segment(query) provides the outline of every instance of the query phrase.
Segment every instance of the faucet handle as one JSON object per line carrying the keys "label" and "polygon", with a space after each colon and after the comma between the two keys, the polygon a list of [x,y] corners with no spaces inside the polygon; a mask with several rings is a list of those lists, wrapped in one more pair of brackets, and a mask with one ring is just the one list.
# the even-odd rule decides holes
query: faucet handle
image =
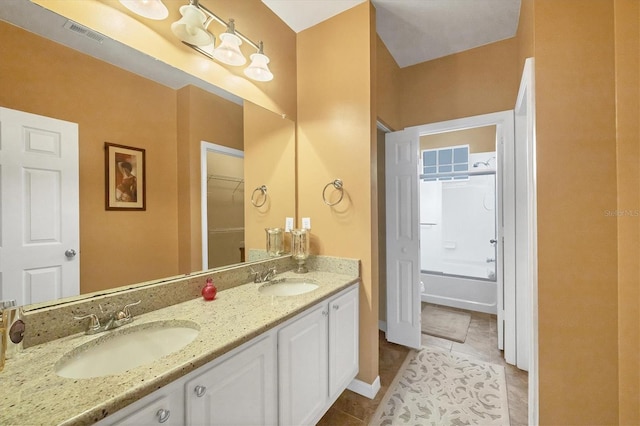
{"label": "faucet handle", "polygon": [[252,268],[250,268],[250,278],[253,279],[254,283],[257,283],[261,281],[261,274],[260,272],[255,270]]}
{"label": "faucet handle", "polygon": [[[137,305],[141,303],[141,300],[125,305],[121,312],[122,313],[124,314],[124,318],[130,318],[133,316],[132,315],[129,309],[131,307]],[[118,313],[118,316],[120,316],[120,313]],[[122,318],[116,318],[119,319],[124,319]]]}
{"label": "faucet handle", "polygon": [[75,321],[76,320],[82,320],[88,318],[90,319],[87,329],[87,331],[95,330],[99,330],[101,326],[98,318],[96,314],[91,313],[91,314],[86,315],[82,316],[74,316]]}

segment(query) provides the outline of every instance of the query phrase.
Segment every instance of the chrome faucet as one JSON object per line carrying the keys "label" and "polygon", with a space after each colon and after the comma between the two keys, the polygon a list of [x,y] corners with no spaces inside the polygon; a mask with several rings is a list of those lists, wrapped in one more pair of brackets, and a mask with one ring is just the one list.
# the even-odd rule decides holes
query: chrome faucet
{"label": "chrome faucet", "polygon": [[267,282],[274,278],[277,272],[275,266],[274,266],[262,272],[256,271],[252,269],[251,268],[251,273],[253,276],[254,283],[262,283]]}
{"label": "chrome faucet", "polygon": [[[133,316],[128,308],[140,304],[141,300],[136,302],[125,305],[123,309],[114,313],[108,314],[107,317],[102,320],[103,326],[97,315],[93,313],[81,316],[74,316],[74,319],[78,320],[89,319],[85,333],[90,335],[99,333],[114,329],[129,323],[133,321]],[[101,305],[99,305],[101,312],[104,313]]]}

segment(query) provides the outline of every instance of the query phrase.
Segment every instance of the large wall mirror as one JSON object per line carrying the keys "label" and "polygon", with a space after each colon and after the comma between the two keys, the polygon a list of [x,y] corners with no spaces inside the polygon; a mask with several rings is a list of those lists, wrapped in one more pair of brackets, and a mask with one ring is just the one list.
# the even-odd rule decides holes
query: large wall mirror
{"label": "large wall mirror", "polygon": [[[284,226],[284,217],[295,215],[295,123],[289,119],[231,94],[107,38],[99,42],[79,36],[66,27],[67,19],[31,3],[12,1],[10,5],[0,5],[0,38],[3,42],[0,58],[0,107],[78,123],[79,233],[80,297],[126,288],[138,283],[161,280],[202,270],[202,222],[206,223],[201,214],[201,143],[207,142],[243,153],[243,172],[224,184],[234,188],[228,192],[232,202],[244,205],[244,222],[223,222],[233,233],[244,232],[242,238],[233,238],[234,247],[225,245],[224,238],[209,246],[209,251],[219,252],[214,265],[220,267],[243,262],[238,245],[239,240],[246,251],[264,249],[264,227]],[[114,211],[105,209],[105,142],[145,149],[146,207],[145,211]],[[269,203],[257,210],[249,200],[253,187],[269,186]],[[207,207],[216,214],[223,214],[227,206],[213,202]],[[37,288],[29,301],[40,306],[49,302],[39,298]],[[128,70],[119,60],[133,64]]]}

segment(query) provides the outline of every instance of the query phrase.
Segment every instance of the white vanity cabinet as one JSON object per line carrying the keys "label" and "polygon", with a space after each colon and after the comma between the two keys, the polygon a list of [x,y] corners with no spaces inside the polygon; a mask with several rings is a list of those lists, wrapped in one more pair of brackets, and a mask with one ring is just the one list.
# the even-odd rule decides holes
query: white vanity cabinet
{"label": "white vanity cabinet", "polygon": [[318,304],[199,368],[100,421],[98,425],[245,425],[296,425],[315,424],[358,373],[358,285],[355,284],[325,301]]}
{"label": "white vanity cabinet", "polygon": [[353,287],[324,302],[282,327],[278,333],[278,360],[279,414],[280,424],[285,426],[313,424],[317,422],[340,394],[355,377],[358,371],[358,287]]}
{"label": "white vanity cabinet", "polygon": [[248,347],[188,381],[185,386],[186,424],[191,425],[276,425],[278,420],[277,403],[276,346],[274,333],[266,333]]}
{"label": "white vanity cabinet", "polygon": [[358,288],[355,287],[329,301],[329,396],[331,405],[356,376],[359,370],[359,299]]}

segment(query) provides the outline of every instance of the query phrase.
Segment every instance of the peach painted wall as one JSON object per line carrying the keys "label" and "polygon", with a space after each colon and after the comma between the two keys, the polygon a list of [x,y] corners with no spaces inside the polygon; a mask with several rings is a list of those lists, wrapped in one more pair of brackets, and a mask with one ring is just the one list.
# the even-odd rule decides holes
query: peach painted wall
{"label": "peach painted wall", "polygon": [[618,221],[618,285],[619,393],[620,397],[619,424],[640,424],[640,320],[640,180],[640,125],[640,3],[636,0],[616,0],[614,4],[615,18],[617,137],[618,141],[617,164],[618,198],[617,208],[619,212]]}
{"label": "peach painted wall", "polygon": [[400,109],[400,94],[402,85],[401,76],[399,67],[382,41],[376,33],[376,85],[377,107],[377,118],[386,126],[392,130],[401,130]]}
{"label": "peach painted wall", "polygon": [[[245,102],[244,109],[245,125],[244,129],[245,179],[244,191],[245,195],[245,248],[250,249],[266,249],[265,227],[285,227],[285,217],[295,217],[296,172],[295,161],[295,123],[287,118],[283,117],[249,102]],[[267,200],[263,206],[255,207],[251,202],[252,191],[263,185],[267,185]],[[286,249],[290,252],[290,237],[286,235]],[[257,191],[255,198],[259,205],[263,200]]]}
{"label": "peach painted wall", "polygon": [[[298,217],[311,217],[311,253],[348,257],[361,260],[362,284],[360,288],[360,366],[359,379],[370,384],[378,375],[378,322],[377,241],[377,231],[375,199],[371,194],[375,187],[375,169],[371,162],[375,160],[375,111],[371,75],[375,57],[371,50],[376,48],[372,23],[374,13],[367,1],[298,34]],[[321,198],[324,186],[336,178],[344,180],[345,199],[334,207],[327,206]]]}
{"label": "peach painted wall", "polygon": [[243,150],[243,107],[194,86],[187,86],[177,91],[178,103],[177,119],[178,125],[177,147],[178,193],[179,273],[185,273],[202,270],[201,182],[201,142],[205,141],[240,150]]}
{"label": "peach painted wall", "polygon": [[[32,34],[0,21],[0,76],[0,106],[79,123],[80,225],[80,270],[81,292],[85,293],[178,274],[176,175],[176,102],[175,91]],[[105,196],[104,141],[146,149],[146,211],[105,211]]]}
{"label": "peach painted wall", "polygon": [[522,67],[518,62],[518,42],[513,38],[400,69],[402,86],[400,94],[400,128],[513,109],[517,95]]}
{"label": "peach painted wall", "polygon": [[614,45],[614,13],[612,0],[537,0],[534,6],[536,81],[538,216],[539,340],[540,424],[618,424],[618,266],[617,220],[606,212],[617,209],[616,184],[616,141]]}
{"label": "peach painted wall", "polygon": [[469,153],[479,153],[496,151],[496,126],[486,126],[482,127],[453,131],[425,136],[420,136],[420,149],[433,149],[452,146],[469,144]]}

